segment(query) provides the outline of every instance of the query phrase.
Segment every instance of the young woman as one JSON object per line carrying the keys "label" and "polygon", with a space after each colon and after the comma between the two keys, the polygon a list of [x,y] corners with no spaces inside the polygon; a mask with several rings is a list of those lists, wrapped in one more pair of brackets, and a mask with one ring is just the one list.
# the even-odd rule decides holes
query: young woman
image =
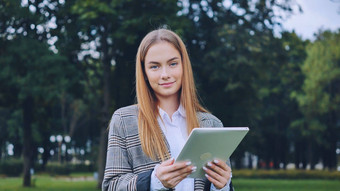
{"label": "young woman", "polygon": [[119,109],[115,111],[110,123],[108,148],[105,174],[101,190],[178,190],[182,191],[211,190],[233,190],[231,183],[231,172],[229,160],[227,163],[220,160],[211,161],[204,168],[207,178],[201,179],[186,178],[197,168],[189,162],[174,162],[185,143],[190,132],[197,127],[223,127],[221,121],[206,111],[198,102],[190,61],[184,44],[178,35],[168,29],[158,29],[147,34],[142,41],[137,52],[136,67],[136,82],[137,104]]}

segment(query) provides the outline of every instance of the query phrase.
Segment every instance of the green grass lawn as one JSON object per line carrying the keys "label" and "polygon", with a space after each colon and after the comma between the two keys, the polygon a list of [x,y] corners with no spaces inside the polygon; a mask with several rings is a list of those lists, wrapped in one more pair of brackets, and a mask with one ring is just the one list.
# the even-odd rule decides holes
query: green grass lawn
{"label": "green grass lawn", "polygon": [[[88,176],[75,175],[68,177],[53,177],[46,175],[42,175],[36,176],[34,181],[35,186],[31,188],[22,188],[22,178],[0,178],[0,190],[3,191],[99,191],[95,189],[96,185],[96,182]],[[233,183],[236,191],[279,191],[283,190],[296,191],[321,191],[325,190],[330,191],[338,191],[340,187],[340,181],[336,180],[285,180],[263,179],[240,179],[234,178]]]}
{"label": "green grass lawn", "polygon": [[240,179],[234,178],[233,180],[233,184],[236,191],[288,191],[286,190],[293,191],[339,191],[340,189],[340,181],[336,180],[290,180],[262,179]]}
{"label": "green grass lawn", "polygon": [[65,177],[60,177],[40,176],[35,176],[34,180],[33,178],[34,186],[30,188],[23,188],[22,185],[22,178],[0,178],[0,190],[3,191],[97,191],[96,186],[97,182],[94,180],[87,177],[78,176],[76,175],[77,176]]}

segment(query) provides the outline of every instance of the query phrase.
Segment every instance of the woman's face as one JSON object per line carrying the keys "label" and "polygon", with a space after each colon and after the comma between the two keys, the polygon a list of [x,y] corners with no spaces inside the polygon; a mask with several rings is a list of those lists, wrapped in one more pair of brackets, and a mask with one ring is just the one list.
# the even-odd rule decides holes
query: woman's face
{"label": "woman's face", "polygon": [[171,44],[167,42],[160,42],[151,46],[148,51],[145,57],[145,63],[144,67],[147,78],[150,85],[158,99],[160,100],[168,98],[178,98],[179,91],[181,87],[183,71],[182,67],[182,63],[180,54],[175,47]]}

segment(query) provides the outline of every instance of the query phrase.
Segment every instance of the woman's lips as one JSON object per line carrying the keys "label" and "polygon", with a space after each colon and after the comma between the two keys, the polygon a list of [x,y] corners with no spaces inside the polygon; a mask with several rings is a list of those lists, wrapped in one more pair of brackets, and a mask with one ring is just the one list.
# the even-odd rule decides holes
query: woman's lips
{"label": "woman's lips", "polygon": [[163,87],[170,87],[176,82],[171,82],[167,83],[165,83],[159,84]]}

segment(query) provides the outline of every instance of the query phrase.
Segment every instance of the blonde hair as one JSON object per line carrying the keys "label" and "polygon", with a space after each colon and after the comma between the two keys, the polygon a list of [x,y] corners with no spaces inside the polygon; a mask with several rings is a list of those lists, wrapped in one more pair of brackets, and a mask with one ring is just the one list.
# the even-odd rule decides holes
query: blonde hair
{"label": "blonde hair", "polygon": [[186,112],[187,125],[188,135],[194,128],[199,127],[199,122],[196,114],[198,111],[207,112],[199,103],[195,86],[192,69],[188,54],[185,45],[178,35],[171,31],[166,29],[160,29],[149,32],[144,38],[139,46],[136,58],[136,85],[137,103],[139,108],[138,119],[139,136],[141,141],[142,148],[145,154],[154,160],[159,159],[163,161],[169,158],[169,153],[166,145],[165,138],[159,125],[157,119],[159,115],[158,108],[158,101],[152,89],[146,79],[147,79],[144,66],[145,57],[150,47],[155,44],[163,41],[172,44],[177,49],[181,56],[183,69],[182,84],[180,92],[180,101]]}

